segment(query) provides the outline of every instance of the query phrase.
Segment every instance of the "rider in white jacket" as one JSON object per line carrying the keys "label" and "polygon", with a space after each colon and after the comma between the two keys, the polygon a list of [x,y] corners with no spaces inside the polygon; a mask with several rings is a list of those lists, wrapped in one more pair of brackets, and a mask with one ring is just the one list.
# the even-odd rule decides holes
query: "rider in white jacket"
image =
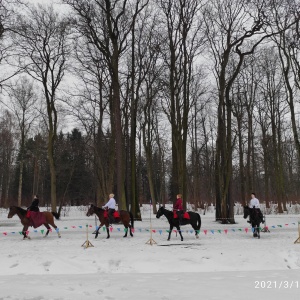
{"label": "rider in white jacket", "polygon": [[260,204],[258,199],[256,197],[255,193],[252,193],[251,195],[251,199],[249,205],[250,208],[260,208]]}
{"label": "rider in white jacket", "polygon": [[104,208],[108,208],[108,214],[110,223],[113,223],[114,220],[113,215],[114,211],[115,213],[116,201],[114,198],[114,194],[110,194],[109,197],[110,198],[108,202],[102,207]]}
{"label": "rider in white jacket", "polygon": [[[251,195],[251,199],[249,203],[249,208],[255,209],[259,210],[258,211],[259,216],[260,214],[261,222],[264,223],[264,220],[263,215],[260,209],[260,203],[258,199],[256,197],[255,193],[252,193]],[[249,221],[248,221],[249,223],[251,222]]]}

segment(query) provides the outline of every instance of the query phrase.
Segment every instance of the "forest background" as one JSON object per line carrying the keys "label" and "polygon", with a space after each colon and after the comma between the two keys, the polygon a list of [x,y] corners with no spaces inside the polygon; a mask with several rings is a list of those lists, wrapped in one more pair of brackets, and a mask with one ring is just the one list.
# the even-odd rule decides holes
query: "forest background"
{"label": "forest background", "polygon": [[216,219],[224,223],[234,223],[234,203],[247,204],[251,192],[255,191],[259,199],[269,207],[271,202],[278,203],[278,213],[286,211],[289,204],[299,202],[300,157],[299,124],[300,61],[299,0],[89,0],[34,1],[12,0],[0,1],[0,207],[29,205],[34,194],[39,194],[40,203],[56,211],[67,205],[85,205],[92,202],[100,206],[107,201],[109,193],[114,192],[120,209],[131,209],[136,219],[140,219],[140,204],[149,202],[162,204],[175,201],[177,193],[183,194],[184,207],[190,202],[196,209],[212,203],[216,206]]}

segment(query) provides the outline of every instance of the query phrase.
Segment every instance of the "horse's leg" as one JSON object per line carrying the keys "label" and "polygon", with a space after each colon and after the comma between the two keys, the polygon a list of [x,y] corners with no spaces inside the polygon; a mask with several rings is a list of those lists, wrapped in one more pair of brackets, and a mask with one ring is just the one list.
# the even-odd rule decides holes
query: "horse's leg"
{"label": "horse's leg", "polygon": [[52,226],[54,227],[57,233],[59,238],[61,238],[61,233],[60,235],[59,229],[56,225]]}
{"label": "horse's leg", "polygon": [[23,233],[23,240],[27,239],[25,238],[31,239],[27,234],[28,228],[29,226],[28,225],[24,225],[23,228],[22,235]]}
{"label": "horse's leg", "polygon": [[43,225],[47,228],[47,231],[45,235],[43,236],[46,237],[47,237],[49,233],[50,229],[50,225],[49,227],[48,223],[44,223]]}
{"label": "horse's leg", "polygon": [[107,239],[111,238],[110,237],[109,228],[109,222],[107,221],[105,225],[106,227],[107,235]]}
{"label": "horse's leg", "polygon": [[260,229],[259,228],[260,224],[258,224],[257,231],[257,236],[259,240],[260,238]]}
{"label": "horse's leg", "polygon": [[[59,231],[59,228],[55,225],[53,217],[52,216],[52,220],[50,220],[49,224],[54,228],[57,233],[59,238],[61,238],[61,235]],[[49,230],[48,230],[46,235],[48,235],[50,229],[50,226],[49,228]],[[49,226],[48,224],[47,225]]]}
{"label": "horse's leg", "polygon": [[252,226],[253,230],[253,237],[257,237],[257,229],[256,225],[252,225],[253,227]]}
{"label": "horse's leg", "polygon": [[198,240],[199,238],[199,233],[201,231],[196,229],[198,228],[195,229],[194,227],[195,232],[195,236]]}
{"label": "horse's leg", "polygon": [[171,233],[173,229],[173,225],[170,225],[170,228],[168,238],[167,240],[169,241],[171,236]]}
{"label": "horse's leg", "polygon": [[181,241],[183,241],[183,238],[180,227],[178,224],[177,229],[181,237]]}
{"label": "horse's leg", "polygon": [[125,229],[125,235],[122,237],[127,237],[128,231],[128,226],[124,225]]}
{"label": "horse's leg", "polygon": [[195,231],[195,236],[198,240],[199,238],[199,234],[200,230],[197,229],[196,225],[192,225],[191,223],[191,225]]}
{"label": "horse's leg", "polygon": [[130,236],[133,237],[132,228],[132,227],[129,223],[129,226]]}
{"label": "horse's leg", "polygon": [[102,222],[97,229],[95,235],[95,239],[98,237],[99,231],[102,226],[103,226]]}

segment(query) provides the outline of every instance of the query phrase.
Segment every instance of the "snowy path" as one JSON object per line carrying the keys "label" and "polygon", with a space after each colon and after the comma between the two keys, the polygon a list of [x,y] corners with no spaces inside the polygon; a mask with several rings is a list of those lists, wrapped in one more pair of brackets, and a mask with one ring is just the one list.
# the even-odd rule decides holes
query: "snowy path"
{"label": "snowy path", "polygon": [[[136,222],[134,237],[123,238],[123,226],[115,226],[111,234],[111,239],[106,240],[106,233],[102,231],[97,240],[93,235],[94,219],[85,217],[83,211],[57,221],[63,238],[59,239],[54,231],[45,239],[40,231],[42,227],[35,232],[31,229],[31,240],[23,241],[19,233],[21,226],[19,222],[6,224],[6,215],[0,215],[0,237],[1,248],[0,265],[0,300],[99,299],[111,300],[116,299],[160,299],[165,300],[177,298],[184,299],[254,299],[298,299],[300,294],[300,244],[293,244],[298,236],[298,226],[299,215],[269,216],[268,223],[271,233],[262,233],[260,240],[252,238],[251,231],[246,232],[247,222],[240,216],[236,216],[237,225],[221,225],[215,222],[213,214],[202,216],[200,239],[196,240],[188,225],[184,229],[184,239],[182,243],[174,232],[170,242],[166,241],[168,225],[165,219],[151,219],[154,230],[152,237],[158,244],[152,246],[145,244],[150,237],[149,220],[145,215],[142,222]],[[86,224],[92,224],[89,228],[89,240],[95,246],[85,249],[82,245],[86,239]]]}

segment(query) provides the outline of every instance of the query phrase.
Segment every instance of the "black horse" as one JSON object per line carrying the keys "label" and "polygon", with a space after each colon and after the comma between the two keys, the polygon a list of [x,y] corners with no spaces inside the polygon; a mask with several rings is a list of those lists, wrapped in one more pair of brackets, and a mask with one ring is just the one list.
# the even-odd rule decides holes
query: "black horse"
{"label": "black horse", "polygon": [[161,206],[158,211],[156,217],[156,218],[160,218],[163,214],[166,217],[170,225],[169,235],[168,236],[168,240],[170,240],[171,234],[173,227],[176,227],[181,237],[181,241],[183,241],[183,237],[180,229],[180,225],[185,225],[190,224],[193,228],[195,230],[195,234],[196,238],[199,238],[199,233],[201,225],[201,219],[199,214],[194,212],[188,212],[190,219],[184,219],[183,217],[181,224],[179,224],[179,220],[178,218],[174,218],[174,214],[173,211],[170,211]]}
{"label": "black horse", "polygon": [[253,237],[258,237],[256,238],[260,239],[260,228],[261,218],[261,214],[259,210],[255,208],[251,208],[247,206],[244,206],[244,219],[246,219],[250,214],[250,221],[252,228],[253,233]]}

